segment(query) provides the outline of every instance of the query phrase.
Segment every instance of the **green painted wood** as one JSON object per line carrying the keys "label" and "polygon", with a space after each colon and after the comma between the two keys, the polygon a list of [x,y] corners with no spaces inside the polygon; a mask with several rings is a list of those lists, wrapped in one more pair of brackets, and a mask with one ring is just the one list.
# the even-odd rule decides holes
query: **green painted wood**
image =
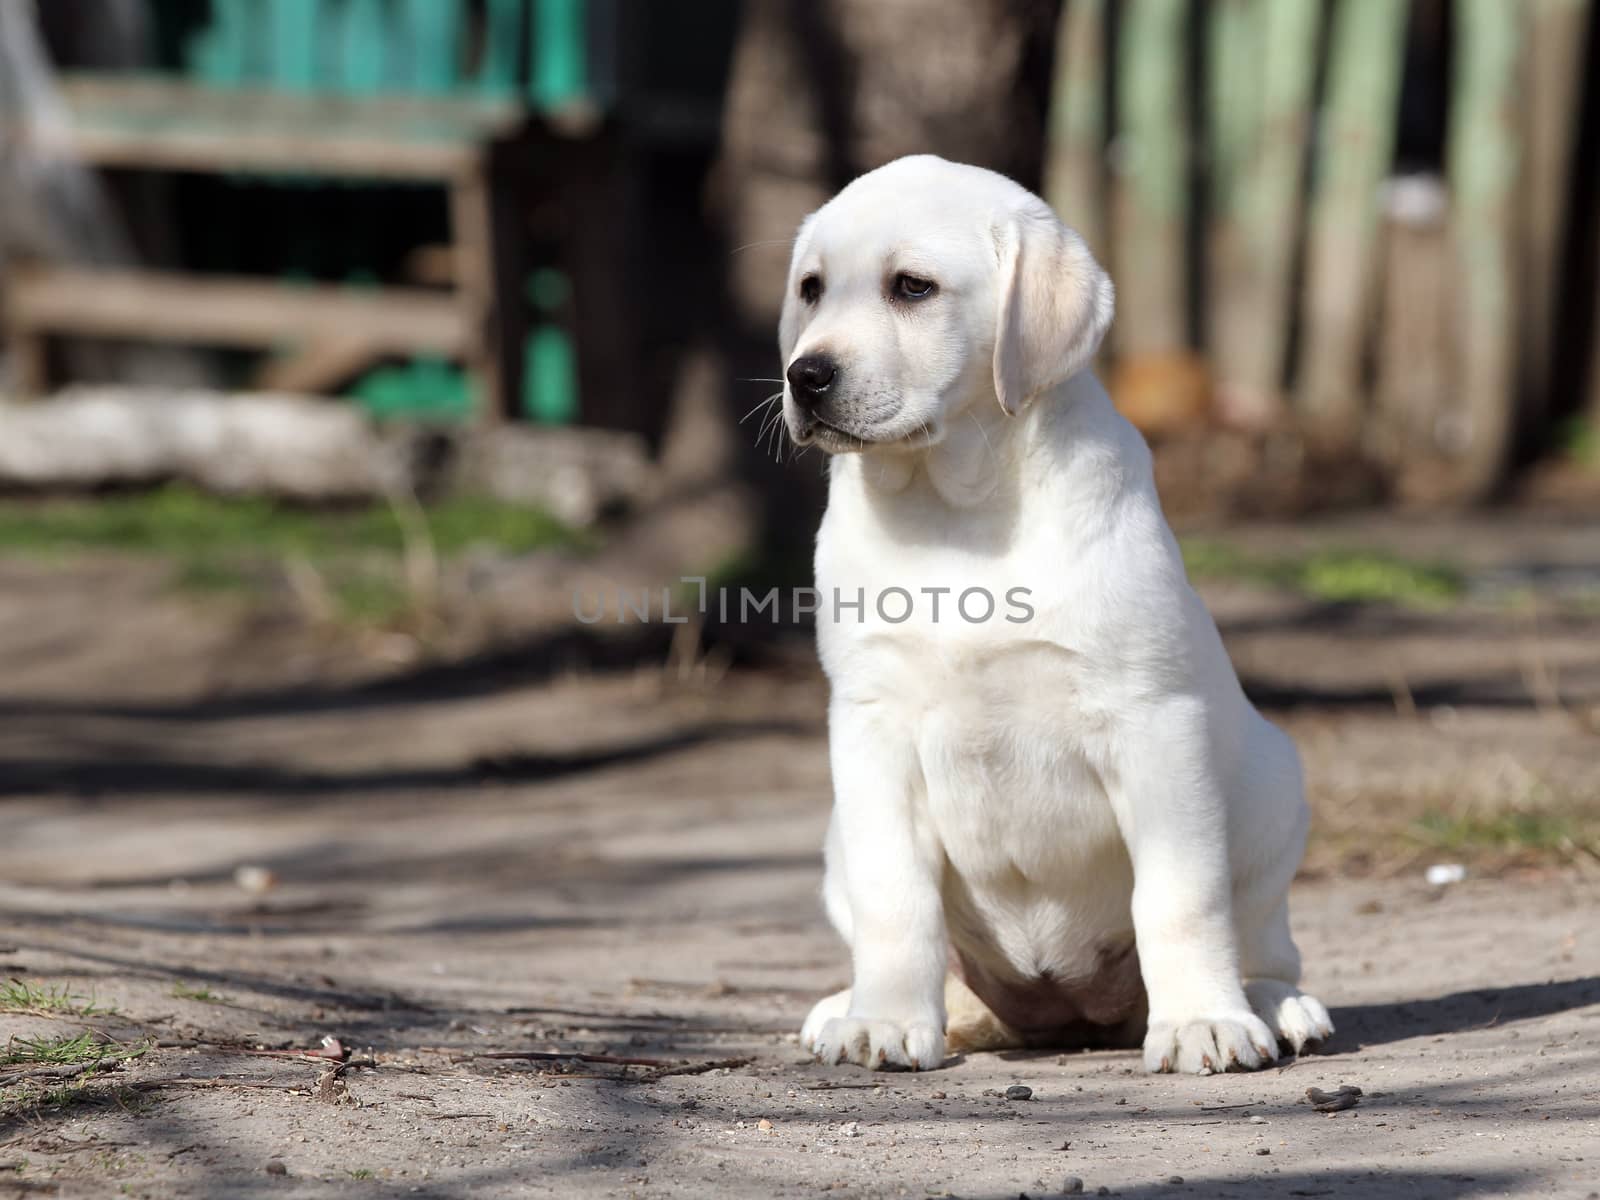
{"label": "green painted wood", "polygon": [[563,330],[553,325],[541,325],[532,332],[525,346],[526,364],[524,393],[520,400],[525,414],[539,422],[549,424],[570,424],[578,417],[579,398],[575,359],[572,343]]}
{"label": "green painted wood", "polygon": [[388,93],[438,95],[469,89],[506,96],[522,86],[524,54],[528,53],[527,93],[540,108],[557,107],[585,96],[589,85],[586,0],[480,0],[484,34],[481,61],[470,75],[462,68],[471,0],[211,0],[211,22],[191,38],[185,50],[185,71],[205,83],[220,87],[263,86],[294,93],[324,90],[357,95]]}
{"label": "green painted wood", "polygon": [[218,86],[239,86],[247,77],[251,46],[256,41],[253,18],[259,11],[252,8],[249,0],[214,0],[213,24],[191,44],[191,57],[198,72],[206,82]]}
{"label": "green painted wood", "polygon": [[520,52],[524,42],[524,19],[526,8],[524,0],[488,0],[485,16],[485,32],[483,61],[477,76],[477,85],[485,91],[496,95],[509,93],[517,87]]}
{"label": "green painted wood", "polygon": [[1075,228],[1098,257],[1107,256],[1103,169],[1106,122],[1103,64],[1106,39],[1106,0],[1069,0],[1058,22],[1046,150],[1045,197],[1063,221]]}
{"label": "green painted wood", "polygon": [[266,0],[269,13],[270,45],[266,83],[289,92],[310,92],[318,85],[318,0]]}
{"label": "green painted wood", "polygon": [[1184,224],[1186,213],[1185,139],[1182,112],[1184,88],[1184,44],[1188,7],[1185,0],[1129,0],[1122,6],[1122,26],[1117,45],[1119,132],[1115,253],[1121,312],[1116,343],[1118,354],[1166,353],[1180,350],[1186,345]]}
{"label": "green painted wood", "polygon": [[386,57],[385,15],[382,0],[345,0],[339,14],[337,85],[339,90],[356,95],[371,95],[382,88],[385,79]]}
{"label": "green painted wood", "polygon": [[1519,66],[1524,40],[1524,8],[1500,0],[1456,0],[1452,101],[1447,144],[1447,166],[1452,205],[1452,236],[1457,312],[1459,432],[1444,449],[1455,452],[1458,496],[1463,499],[1484,499],[1496,488],[1507,465],[1516,396],[1515,317],[1516,276],[1514,251],[1520,159],[1517,133]]}
{"label": "green painted wood", "polygon": [[558,107],[583,97],[588,87],[586,45],[586,7],[583,0],[534,0],[531,91],[536,105],[544,109]]}
{"label": "green painted wood", "polygon": [[1314,167],[1303,319],[1305,350],[1299,390],[1301,412],[1306,431],[1329,450],[1350,450],[1360,444],[1366,395],[1362,377],[1363,342],[1376,292],[1380,188],[1392,165],[1410,0],[1339,0],[1333,16],[1323,130]]}
{"label": "green painted wood", "polygon": [[428,94],[440,94],[450,91],[460,81],[459,60],[464,13],[458,0],[406,0],[403,27],[407,41],[407,57],[411,67],[408,90]]}

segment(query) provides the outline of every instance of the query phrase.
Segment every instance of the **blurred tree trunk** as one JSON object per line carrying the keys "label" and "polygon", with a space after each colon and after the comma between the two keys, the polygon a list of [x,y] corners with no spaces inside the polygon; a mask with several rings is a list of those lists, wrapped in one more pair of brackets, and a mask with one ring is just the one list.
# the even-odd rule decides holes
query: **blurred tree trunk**
{"label": "blurred tree trunk", "polygon": [[757,325],[775,325],[790,240],[802,218],[855,176],[905,154],[929,152],[1001,171],[1036,189],[1039,183],[1056,4],[1040,0],[749,0],[737,46],[724,121],[724,147],[718,182],[730,239],[739,250],[731,271],[732,294],[740,315]]}
{"label": "blurred tree trunk", "polygon": [[[732,421],[777,389],[776,326],[793,235],[803,218],[853,177],[904,154],[928,152],[1002,171],[1035,191],[1040,187],[1054,30],[1061,0],[749,0],[744,9],[724,114],[722,155],[713,179],[713,198],[725,232],[728,312],[726,353]],[[770,439],[766,461],[754,448],[742,460],[767,497],[769,544],[809,542],[820,506],[821,483],[815,454],[787,472],[773,465]],[[739,428],[744,444],[754,447],[762,413]],[[807,503],[796,503],[797,484],[804,489]]]}

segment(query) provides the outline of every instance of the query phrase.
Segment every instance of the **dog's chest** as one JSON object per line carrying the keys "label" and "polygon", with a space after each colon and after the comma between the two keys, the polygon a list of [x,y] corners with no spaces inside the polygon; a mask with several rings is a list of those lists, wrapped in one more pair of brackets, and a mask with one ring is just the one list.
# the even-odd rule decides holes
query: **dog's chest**
{"label": "dog's chest", "polygon": [[864,644],[858,651],[873,658],[855,677],[875,680],[876,702],[891,735],[912,741],[922,773],[922,800],[952,864],[970,882],[1018,874],[1046,886],[1103,852],[1118,835],[1095,764],[1106,725],[1095,704],[1095,671],[1074,651],[1020,635],[1009,639],[886,637]]}
{"label": "dog's chest", "polygon": [[1107,730],[1094,698],[1103,689],[1091,665],[1067,647],[1022,639],[965,646],[955,639],[889,638],[858,648],[874,658],[854,679],[872,679],[885,735],[911,740],[921,773],[917,804],[938,838],[948,865],[942,889],[951,936],[973,970],[1008,979],[1082,980],[1095,975],[1109,945],[1130,942],[1131,868],[1098,767]]}

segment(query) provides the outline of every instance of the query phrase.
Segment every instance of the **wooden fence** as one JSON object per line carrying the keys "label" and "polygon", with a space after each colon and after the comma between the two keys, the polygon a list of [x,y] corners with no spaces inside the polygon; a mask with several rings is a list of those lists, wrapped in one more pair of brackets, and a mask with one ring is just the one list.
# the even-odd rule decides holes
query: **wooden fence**
{"label": "wooden fence", "polygon": [[[1587,373],[1596,396],[1589,419],[1600,419],[1600,353],[1587,371],[1558,370],[1561,340],[1589,339],[1600,309],[1593,269],[1573,271],[1565,258],[1575,247],[1594,253],[1596,212],[1577,211],[1595,155],[1593,83],[1598,2],[1567,0],[1067,0],[1059,29],[1046,175],[1047,197],[1109,263],[1120,289],[1110,373],[1118,403],[1152,434],[1209,420],[1254,430],[1294,429],[1310,452],[1331,461],[1360,459],[1386,472],[1402,495],[1437,501],[1482,499],[1501,483],[1522,439],[1544,438]],[[1431,147],[1425,128],[1397,159],[1397,140],[1432,104],[1440,114]]]}

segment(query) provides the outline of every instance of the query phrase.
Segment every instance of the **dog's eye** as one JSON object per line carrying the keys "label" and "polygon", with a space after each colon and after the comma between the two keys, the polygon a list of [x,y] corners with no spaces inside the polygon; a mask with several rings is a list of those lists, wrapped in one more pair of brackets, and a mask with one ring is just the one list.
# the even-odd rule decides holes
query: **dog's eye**
{"label": "dog's eye", "polygon": [[815,275],[807,275],[799,283],[799,297],[805,304],[815,304],[819,299],[823,289],[821,279]]}
{"label": "dog's eye", "polygon": [[898,298],[910,300],[920,300],[928,298],[935,292],[936,286],[933,281],[903,273],[899,273],[893,281],[894,295]]}

